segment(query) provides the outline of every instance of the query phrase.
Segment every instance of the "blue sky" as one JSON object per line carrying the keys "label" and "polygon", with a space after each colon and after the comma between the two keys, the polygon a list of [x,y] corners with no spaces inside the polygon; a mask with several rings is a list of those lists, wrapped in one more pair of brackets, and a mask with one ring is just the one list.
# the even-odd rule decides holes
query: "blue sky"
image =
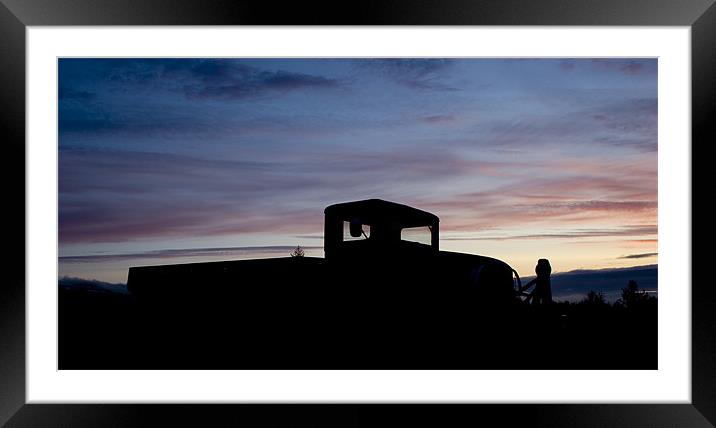
{"label": "blue sky", "polygon": [[537,258],[549,257],[556,271],[655,263],[657,255],[657,59],[59,59],[59,274],[119,282],[126,281],[126,269],[132,265],[288,255],[288,248],[304,245],[309,255],[321,256],[323,208],[332,203],[376,197],[412,205],[436,213],[441,219],[441,248],[499,257],[529,275]]}

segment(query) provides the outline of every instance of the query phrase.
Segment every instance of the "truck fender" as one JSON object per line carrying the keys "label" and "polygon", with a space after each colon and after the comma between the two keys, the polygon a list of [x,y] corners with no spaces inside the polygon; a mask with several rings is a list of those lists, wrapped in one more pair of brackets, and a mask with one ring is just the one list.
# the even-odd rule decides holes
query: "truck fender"
{"label": "truck fender", "polygon": [[470,283],[474,285],[479,285],[480,283],[480,277],[481,273],[484,268],[485,265],[479,265],[479,266],[472,268],[470,272]]}

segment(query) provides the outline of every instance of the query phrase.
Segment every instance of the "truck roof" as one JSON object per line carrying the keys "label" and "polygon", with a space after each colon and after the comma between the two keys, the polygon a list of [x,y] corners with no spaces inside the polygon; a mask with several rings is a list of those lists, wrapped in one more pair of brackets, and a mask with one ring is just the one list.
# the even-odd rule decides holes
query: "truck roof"
{"label": "truck roof", "polygon": [[351,217],[358,217],[365,223],[370,224],[373,219],[378,220],[393,219],[408,227],[427,225],[431,225],[439,222],[439,218],[434,214],[405,205],[379,199],[369,199],[365,200],[335,204],[328,206],[323,212],[328,216],[342,217],[347,220]]}

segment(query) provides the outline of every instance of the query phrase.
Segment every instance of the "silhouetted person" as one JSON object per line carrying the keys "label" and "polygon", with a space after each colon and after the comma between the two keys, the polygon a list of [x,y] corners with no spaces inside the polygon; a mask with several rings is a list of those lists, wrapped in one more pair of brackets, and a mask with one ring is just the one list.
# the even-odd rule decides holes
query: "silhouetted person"
{"label": "silhouetted person", "polygon": [[534,290],[527,299],[527,301],[531,301],[532,304],[548,304],[552,303],[551,280],[550,281],[551,269],[550,262],[546,259],[539,259],[535,269],[536,277],[525,285],[523,286],[521,291],[527,291],[530,287],[535,286]]}

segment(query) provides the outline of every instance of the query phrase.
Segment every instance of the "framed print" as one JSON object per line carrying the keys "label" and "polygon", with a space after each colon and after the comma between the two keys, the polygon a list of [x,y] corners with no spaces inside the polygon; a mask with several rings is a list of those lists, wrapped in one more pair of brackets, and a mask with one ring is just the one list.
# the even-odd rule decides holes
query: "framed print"
{"label": "framed print", "polygon": [[[695,275],[708,265],[691,245],[708,238],[709,226],[693,221],[693,191],[704,185],[693,175],[696,146],[703,150],[712,97],[714,9],[711,2],[635,5],[576,3],[566,9],[550,2],[520,6],[521,13],[477,3],[373,6],[353,15],[311,6],[273,10],[250,3],[205,6],[188,1],[169,13],[156,5],[59,8],[55,3],[6,1],[2,7],[5,111],[3,135],[26,180],[24,190],[10,189],[10,220],[25,224],[22,249],[9,254],[10,281],[3,289],[3,418],[10,426],[186,420],[199,421],[209,413],[232,420],[287,418],[356,423],[372,421],[377,403],[470,404],[457,406],[392,406],[386,409],[427,419],[505,417],[514,423],[707,426],[713,422],[713,290]],[[708,231],[693,238],[692,223]],[[12,240],[21,241],[19,227],[11,227]]]}

